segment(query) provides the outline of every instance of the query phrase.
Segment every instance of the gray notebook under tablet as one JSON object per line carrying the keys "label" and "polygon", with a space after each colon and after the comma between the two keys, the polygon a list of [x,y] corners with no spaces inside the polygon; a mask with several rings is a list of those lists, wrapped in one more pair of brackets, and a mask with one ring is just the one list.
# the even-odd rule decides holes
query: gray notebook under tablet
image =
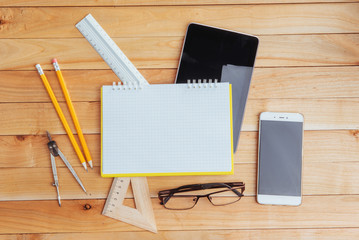
{"label": "gray notebook under tablet", "polygon": [[230,65],[224,65],[222,68],[221,82],[227,82],[232,84],[232,91],[233,99],[232,97],[233,120],[233,136],[234,152],[236,150],[238,143],[242,122],[244,117],[245,107],[248,95],[253,69],[253,67],[240,66]]}

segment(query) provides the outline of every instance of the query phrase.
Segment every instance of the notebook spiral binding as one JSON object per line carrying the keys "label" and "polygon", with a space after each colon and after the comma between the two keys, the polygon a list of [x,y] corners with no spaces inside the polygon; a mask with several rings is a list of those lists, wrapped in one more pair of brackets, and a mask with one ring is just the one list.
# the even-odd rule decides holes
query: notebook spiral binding
{"label": "notebook spiral binding", "polygon": [[214,81],[211,80],[213,79],[208,79],[208,81],[207,83],[207,79],[187,79],[187,84],[188,88],[217,88],[218,79],[214,79]]}
{"label": "notebook spiral binding", "polygon": [[[214,79],[214,81],[212,81],[212,79],[202,79],[188,79],[187,82],[187,87],[190,88],[217,88],[218,86],[218,79]],[[140,90],[143,88],[142,87],[141,83],[125,82],[121,83],[120,81],[116,86],[116,82],[113,82],[112,89],[113,90],[117,90],[121,91],[128,90]]]}
{"label": "notebook spiral binding", "polygon": [[112,90],[117,90],[121,91],[128,90],[141,90],[142,88],[142,87],[141,83],[125,82],[122,84],[121,85],[121,81],[120,83],[119,81],[117,86],[115,81],[114,83],[113,81]]}

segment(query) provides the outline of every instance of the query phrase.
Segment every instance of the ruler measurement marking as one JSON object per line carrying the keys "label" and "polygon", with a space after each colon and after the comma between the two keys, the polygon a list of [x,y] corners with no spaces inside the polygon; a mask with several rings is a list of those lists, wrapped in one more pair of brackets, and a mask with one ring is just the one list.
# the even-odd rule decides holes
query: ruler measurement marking
{"label": "ruler measurement marking", "polygon": [[135,84],[143,84],[148,85],[148,82],[146,80],[131,62],[116,44],[109,36],[105,31],[92,16],[93,15],[89,14],[82,20],[76,25],[77,28],[110,67],[120,79],[124,83],[130,82]]}
{"label": "ruler measurement marking", "polygon": [[124,196],[120,198],[117,196],[120,195],[120,190],[124,191],[124,185],[127,184],[123,179],[114,178],[108,197],[103,211],[103,214],[107,216],[116,218],[116,215],[114,215],[117,207],[122,205],[122,202],[119,202],[124,200],[125,196]]}

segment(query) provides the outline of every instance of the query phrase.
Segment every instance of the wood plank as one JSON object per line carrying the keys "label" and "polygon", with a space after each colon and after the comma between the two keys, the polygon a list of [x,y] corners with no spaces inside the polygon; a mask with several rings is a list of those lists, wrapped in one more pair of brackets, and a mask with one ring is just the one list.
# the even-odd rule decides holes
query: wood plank
{"label": "wood plank", "polygon": [[[359,195],[345,196],[304,196],[302,205],[298,207],[266,206],[257,204],[254,197],[245,197],[233,205],[214,207],[205,199],[201,199],[194,209],[183,211],[173,211],[165,209],[159,204],[158,199],[152,199],[158,230],[185,230],[226,229],[250,229],[305,228],[320,228],[351,227],[358,228],[359,222]],[[55,201],[40,201],[24,202],[20,201],[0,202],[0,233],[41,233],[64,232],[83,232],[89,230],[96,232],[125,231],[139,231],[137,228],[101,215],[105,200],[64,200],[61,209]],[[92,208],[84,211],[84,204],[89,204]],[[129,198],[125,203],[133,201]]]}
{"label": "wood plank", "polygon": [[[358,130],[343,130],[339,131],[304,131],[304,154],[306,163],[312,163],[319,162],[321,163],[358,161],[359,151]],[[0,136],[0,168],[10,168],[39,167],[43,167],[47,168],[51,167],[49,159],[49,153],[46,145],[49,139],[44,135],[19,135],[17,136]],[[234,155],[234,163],[257,163],[257,144],[258,132],[242,132],[237,151]],[[68,135],[53,135],[61,149],[74,167],[81,167],[76,154],[67,136]],[[94,166],[100,166],[100,134],[90,135],[85,135],[86,140],[93,158],[93,162]],[[64,166],[61,161],[57,161],[58,166]]]}
{"label": "wood plank", "polygon": [[254,131],[258,129],[258,124],[259,114],[264,111],[281,112],[298,112],[304,114],[304,129],[307,130],[341,129],[359,129],[359,124],[357,120],[359,116],[359,111],[357,115],[352,109],[359,109],[359,101],[353,98],[352,100],[346,99],[332,100],[322,99],[318,100],[304,99],[296,100],[298,99],[274,99],[252,100],[248,100],[242,128],[242,130]]}
{"label": "wood plank", "polygon": [[197,240],[205,239],[218,240],[237,240],[240,235],[240,239],[264,239],[268,240],[273,239],[302,240],[320,239],[333,240],[337,240],[339,235],[341,240],[351,240],[359,238],[359,228],[340,228],[330,229],[324,228],[322,229],[272,229],[238,230],[217,230],[183,231],[161,231],[156,234],[148,232],[112,232],[90,233],[86,232],[80,233],[59,233],[26,234],[0,235],[0,240],[31,240],[36,239],[69,240],[82,239],[93,240],[104,239],[111,240],[132,239],[155,240],[165,239],[180,240],[186,239]]}
{"label": "wood plank", "polygon": [[[287,112],[286,111],[303,113],[305,119],[304,130],[336,130],[345,129],[350,130],[359,128],[359,112],[352,109],[359,109],[359,98],[351,98],[349,99],[341,99],[337,100],[327,99],[322,99],[318,100],[312,99],[268,99],[248,100],[242,128],[242,131],[254,131],[258,129],[258,120],[260,112],[269,111]],[[52,103],[0,103],[0,110],[2,117],[0,120],[0,135],[32,135],[45,134],[46,129],[53,134],[64,134],[65,132],[53,106]],[[100,133],[100,102],[76,102],[74,104],[82,129],[85,134]],[[69,124],[73,132],[75,131],[65,103],[60,103],[66,118],[69,119]]]}
{"label": "wood plank", "polygon": [[[256,63],[256,67],[310,66],[356,65],[358,65],[359,56],[359,34],[334,34],[324,35],[284,35],[264,36],[260,37],[260,44]],[[50,41],[49,39],[0,39],[0,48],[5,49],[0,60],[0,70],[34,70],[35,63],[40,63],[45,70],[54,70],[50,60],[55,56],[59,59],[62,69],[109,69],[108,66],[91,46],[83,37],[78,39],[55,39]],[[114,40],[134,64],[137,68],[177,68],[179,58],[182,46],[182,37],[149,37],[147,38],[115,38]]]}
{"label": "wood plank", "polygon": [[[57,39],[53,40],[45,39],[0,39],[0,49],[9,49],[3,55],[7,60],[0,59],[0,70],[35,70],[35,64],[40,63],[44,70],[54,70],[50,60],[55,56],[59,61],[61,69],[109,69],[109,67],[98,54],[83,37],[78,39]],[[137,68],[173,68],[177,67],[182,42],[182,38],[178,37],[174,37],[164,38],[159,37],[155,38],[134,38],[113,39],[134,64]],[[114,77],[108,82],[118,81],[118,77]]]}
{"label": "wood plank", "polygon": [[[274,68],[256,68],[254,72],[249,97],[249,99],[276,98],[334,98],[355,97],[359,96],[359,66],[354,66],[350,67],[296,67]],[[37,72],[33,71],[0,71],[0,102],[50,102],[49,97],[42,84]],[[117,81],[117,78],[111,70],[66,70],[62,71],[73,101],[100,101],[100,89],[102,85],[109,84],[113,81]],[[175,81],[176,69],[140,69],[141,74],[152,84],[170,84]],[[65,101],[63,96],[56,76],[54,71],[46,71],[45,73],[59,101]]]}
{"label": "wood plank", "polygon": [[[303,195],[330,195],[353,194],[359,194],[359,177],[357,173],[359,170],[359,162],[321,163],[308,163],[304,158],[303,179]],[[27,200],[42,200],[57,199],[56,190],[51,184],[53,180],[52,172],[51,168],[0,168],[0,182],[6,182],[7,184],[0,184],[0,201]],[[255,162],[252,164],[235,164],[235,175],[214,176],[148,177],[148,180],[151,196],[156,198],[159,191],[178,187],[184,185],[198,183],[221,182],[234,182],[241,181],[245,182],[246,186],[245,196],[254,196],[256,193],[256,178],[257,166]],[[81,167],[76,167],[75,170],[82,181],[88,193],[89,194],[85,194],[72,176],[66,167],[60,167],[58,170],[61,198],[64,199],[89,199],[106,198],[112,182],[112,178],[100,178],[100,168],[96,167],[88,173],[84,171]],[[128,193],[127,198],[132,197],[132,193]],[[339,178],[333,178],[336,176],[342,176]]]}
{"label": "wood plank", "polygon": [[287,3],[316,3],[323,2],[321,3],[342,2],[358,2],[355,0],[292,0],[277,0],[279,1],[272,0],[268,1],[262,0],[243,0],[239,2],[236,0],[228,0],[224,1],[220,0],[194,0],[190,1],[184,0],[126,0],[119,1],[115,0],[80,0],[74,1],[68,0],[64,0],[60,2],[56,1],[46,0],[34,0],[30,1],[22,0],[0,0],[0,6],[8,7],[33,6],[31,7],[44,6],[106,6],[140,6],[149,5],[153,6],[172,5],[213,5],[252,4]]}
{"label": "wood plank", "polygon": [[[0,96],[0,102],[49,102],[50,99],[42,83],[37,71],[0,71],[0,90],[2,93]],[[100,90],[102,85],[111,84],[113,81],[117,82],[119,80],[112,70],[93,70],[63,70],[62,73],[71,96],[72,101],[100,101]],[[150,84],[155,84],[159,83],[164,84],[170,84],[174,83],[176,73],[176,69],[141,69],[140,72]],[[55,71],[45,71],[45,73],[58,101],[64,102],[65,100],[58,80]]]}
{"label": "wood plank", "polygon": [[355,97],[359,96],[359,87],[356,85],[359,84],[359,77],[358,75],[359,67],[297,67],[275,68],[255,68],[252,81],[249,95],[249,99],[272,98],[272,99],[295,98],[334,98]]}
{"label": "wood plank", "polygon": [[[0,199],[3,201],[16,200],[36,200],[57,199],[56,188],[52,184],[54,181],[51,168],[3,168],[3,174],[2,179],[7,184],[1,184],[0,188],[2,191],[0,194]],[[78,167],[74,167],[74,169],[84,185],[88,194],[83,191],[80,186],[66,167],[60,167],[59,163],[58,165],[57,171],[59,180],[59,188],[61,199],[87,199],[106,198],[112,182],[112,178],[101,178],[99,171],[99,167],[96,167],[95,170],[91,170],[87,173],[83,168]],[[55,162],[60,163],[60,159]],[[8,192],[13,190],[13,193]]]}
{"label": "wood plank", "polygon": [[191,22],[198,22],[238,31],[261,35],[274,34],[340,33],[359,33],[359,3],[329,3],[327,4],[280,4],[275,7],[271,4],[265,5],[233,5],[229,7],[225,5],[207,6],[161,6],[108,8],[104,7],[93,8],[85,7],[79,7],[23,8],[0,8],[0,14],[2,22],[0,30],[0,38],[56,38],[83,37],[74,25],[89,13],[95,17],[111,37],[138,37],[161,36],[184,36],[187,25]]}

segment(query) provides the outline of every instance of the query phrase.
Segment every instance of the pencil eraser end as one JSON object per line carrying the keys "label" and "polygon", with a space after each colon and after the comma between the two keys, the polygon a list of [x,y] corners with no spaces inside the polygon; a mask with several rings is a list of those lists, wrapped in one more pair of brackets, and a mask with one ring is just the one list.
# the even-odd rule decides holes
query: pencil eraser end
{"label": "pencil eraser end", "polygon": [[44,74],[42,69],[40,65],[41,64],[36,64],[35,66],[39,74],[42,75]]}
{"label": "pencil eraser end", "polygon": [[55,57],[52,61],[52,63],[57,63],[57,59]]}

